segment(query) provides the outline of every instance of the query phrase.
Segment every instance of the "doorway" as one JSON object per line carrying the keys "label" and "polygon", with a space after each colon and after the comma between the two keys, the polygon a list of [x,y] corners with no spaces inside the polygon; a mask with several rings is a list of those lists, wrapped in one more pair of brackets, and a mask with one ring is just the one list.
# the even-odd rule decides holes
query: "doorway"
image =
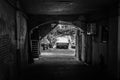
{"label": "doorway", "polygon": [[[54,59],[52,58],[58,59],[58,58],[62,59],[66,60],[64,59],[70,58],[75,59],[77,61],[84,61],[85,57],[85,39],[83,31],[84,32],[81,28],[80,28],[76,26],[69,22],[63,21],[58,21],[58,23],[57,24],[53,23],[49,23],[51,24],[50,27],[54,29],[51,30],[43,36],[42,37],[39,33],[41,32],[37,26],[38,29],[35,30],[38,30],[34,32],[37,32],[38,36],[37,40],[36,41],[36,48],[37,46],[36,50],[38,51],[36,51],[38,56],[36,56],[38,57],[34,59],[37,60],[42,60],[44,58],[50,58]],[[31,40],[31,49],[34,51],[33,45],[32,41],[34,40]],[[35,53],[33,53],[35,52],[31,53],[35,55]],[[33,30],[32,33],[34,33]]]}

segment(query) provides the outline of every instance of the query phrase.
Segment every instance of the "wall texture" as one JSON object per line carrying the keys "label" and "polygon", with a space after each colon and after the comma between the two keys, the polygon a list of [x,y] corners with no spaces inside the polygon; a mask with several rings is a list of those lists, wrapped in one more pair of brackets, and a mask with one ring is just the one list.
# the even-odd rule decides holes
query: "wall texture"
{"label": "wall texture", "polygon": [[[94,39],[96,40],[93,40],[93,46],[92,44],[93,48],[92,55],[92,60],[94,64],[100,64],[100,65],[104,63],[106,64],[107,70],[109,74],[111,77],[112,78],[117,78],[117,67],[118,63],[117,65],[118,59],[117,61],[118,49],[118,11],[117,4],[116,6],[108,8],[107,10],[106,8],[106,12],[102,11],[103,12],[96,14],[92,14],[94,15],[90,17],[90,21],[96,23],[97,23],[97,27],[99,28],[98,35],[97,34],[95,38]],[[105,27],[108,28],[108,34],[106,33],[103,34],[105,35],[102,35],[103,31],[101,28],[103,27],[104,29]],[[104,38],[105,40],[107,36],[108,38],[108,42],[106,43],[103,42]],[[103,56],[101,58],[101,54]],[[103,57],[103,60],[102,62],[102,58]]]}
{"label": "wall texture", "polygon": [[16,53],[16,47],[15,32],[15,26],[16,28],[15,23],[15,10],[6,2],[4,1],[6,0],[0,0],[0,80],[6,80],[8,78],[12,77],[14,73],[13,72],[16,61],[15,57]]}
{"label": "wall texture", "polygon": [[118,76],[117,75],[117,57],[118,51],[117,53],[118,49],[117,50],[118,42],[118,14],[117,16],[118,12],[118,8],[111,8],[110,12],[111,10],[111,13],[109,15],[109,28],[110,26],[109,33],[109,45],[108,43],[109,48],[108,46],[109,51],[107,52],[109,52],[108,57],[108,62],[109,70],[113,76],[114,77]]}
{"label": "wall texture", "polygon": [[120,5],[119,3],[118,14],[118,77],[120,80]]}
{"label": "wall texture", "polygon": [[20,58],[21,63],[27,63],[27,59],[28,55],[27,51],[28,49],[27,50],[28,44],[27,46],[28,41],[28,37],[27,28],[27,21],[23,13],[19,11],[17,11],[16,13],[17,15],[16,16],[17,22],[16,20],[17,24],[17,48],[19,51],[19,55],[18,55]]}

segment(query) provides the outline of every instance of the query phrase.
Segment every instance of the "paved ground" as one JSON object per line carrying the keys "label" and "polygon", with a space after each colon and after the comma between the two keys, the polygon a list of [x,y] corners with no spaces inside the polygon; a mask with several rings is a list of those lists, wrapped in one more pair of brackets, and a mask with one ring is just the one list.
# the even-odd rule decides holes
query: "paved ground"
{"label": "paved ground", "polygon": [[49,49],[41,52],[41,56],[61,56],[59,55],[64,56],[75,56],[75,49]]}
{"label": "paved ground", "polygon": [[[110,80],[112,79],[111,76],[109,76],[107,72],[105,67],[95,66],[87,65],[79,61],[74,57],[72,56],[62,57],[64,56],[59,57],[61,56],[54,57],[56,56],[49,57],[51,56],[48,56],[44,57],[38,59],[40,60],[35,61],[35,63],[34,64],[30,64],[23,67],[20,71],[21,71],[21,76],[20,74],[19,80]],[[57,54],[59,54],[59,50],[55,50],[51,52],[57,52]],[[66,51],[67,50],[62,50],[62,52]],[[65,53],[65,54],[69,54],[70,53]],[[70,51],[69,49],[68,52]],[[71,53],[73,52],[69,52]],[[114,78],[113,80],[115,80]]]}
{"label": "paved ground", "polygon": [[78,62],[77,58],[75,56],[75,50],[73,49],[50,49],[43,51],[40,56],[38,60],[35,60],[36,65],[37,64],[42,63],[53,63],[54,61],[58,63],[62,62],[73,63]]}
{"label": "paved ground", "polygon": [[44,63],[39,64],[35,64],[27,65],[21,70],[22,76],[21,74],[20,80],[111,80],[109,79],[110,75],[108,78],[107,74],[104,69],[103,69],[96,67],[82,64],[78,63],[74,64],[69,64],[63,63],[53,62],[55,63],[50,63],[42,64]]}
{"label": "paved ground", "polygon": [[76,57],[70,56],[56,56],[58,57],[54,56],[49,56],[51,57],[47,56],[43,56],[45,57],[41,57],[37,60],[34,60],[34,63],[37,64],[41,64],[41,63],[45,64],[52,63],[56,62],[56,64],[62,63],[69,64],[75,64],[73,63],[77,64],[75,63],[81,63]]}

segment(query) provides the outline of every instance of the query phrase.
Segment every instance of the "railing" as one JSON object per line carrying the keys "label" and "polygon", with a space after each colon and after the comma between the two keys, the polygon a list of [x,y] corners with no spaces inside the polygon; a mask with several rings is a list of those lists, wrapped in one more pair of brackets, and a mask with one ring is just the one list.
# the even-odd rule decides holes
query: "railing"
{"label": "railing", "polygon": [[38,47],[39,49],[38,44],[38,40],[31,40],[31,48],[33,56],[33,57],[37,58],[35,57],[39,57],[39,52],[38,49],[39,51]]}

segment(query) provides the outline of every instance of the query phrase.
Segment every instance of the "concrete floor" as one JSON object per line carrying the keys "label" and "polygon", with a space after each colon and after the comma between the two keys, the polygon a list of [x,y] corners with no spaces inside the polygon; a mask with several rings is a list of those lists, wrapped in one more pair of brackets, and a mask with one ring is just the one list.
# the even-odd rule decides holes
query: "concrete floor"
{"label": "concrete floor", "polygon": [[104,69],[102,69],[98,67],[91,66],[78,63],[73,64],[69,64],[63,63],[53,62],[55,63],[50,63],[42,64],[44,63],[37,64],[33,64],[25,66],[21,71],[21,75],[22,73],[20,80],[106,80],[110,78],[107,75],[107,74]]}
{"label": "concrete floor", "polygon": [[107,72],[105,68],[102,67],[102,68],[99,66],[95,66],[87,65],[81,62],[74,57],[72,56],[50,56],[52,57],[48,56],[44,56],[43,58],[43,56],[38,59],[40,60],[37,60],[33,63],[35,64],[30,64],[25,66],[20,70],[21,72],[20,78],[18,79],[23,80],[106,80],[111,79]]}
{"label": "concrete floor", "polygon": [[56,56],[58,57],[54,56],[49,56],[51,57],[47,56],[43,56],[45,57],[40,57],[39,60],[34,60],[34,64],[42,64],[40,63],[44,64],[53,63],[58,64],[63,63],[68,64],[72,64],[81,63],[76,57],[70,56]]}
{"label": "concrete floor", "polygon": [[51,63],[55,62],[59,63],[63,62],[62,63],[66,62],[64,63],[70,63],[68,64],[72,63],[72,64],[77,62],[78,63],[79,63],[78,58],[75,57],[75,49],[58,49],[50,48],[52,49],[48,49],[41,52],[39,59],[34,59],[34,63],[36,64],[45,63]]}
{"label": "concrete floor", "polygon": [[39,60],[36,60],[34,64],[30,64],[25,66],[21,69],[21,75],[19,79],[22,80],[108,80],[113,79],[108,77],[110,77],[107,72],[106,69],[99,66],[95,66],[87,65],[77,60],[75,59],[77,58],[71,57],[41,57],[43,58],[39,58]]}
{"label": "concrete floor", "polygon": [[41,56],[75,56],[75,49],[57,49],[52,48],[48,49],[43,51],[42,49],[41,53]]}

